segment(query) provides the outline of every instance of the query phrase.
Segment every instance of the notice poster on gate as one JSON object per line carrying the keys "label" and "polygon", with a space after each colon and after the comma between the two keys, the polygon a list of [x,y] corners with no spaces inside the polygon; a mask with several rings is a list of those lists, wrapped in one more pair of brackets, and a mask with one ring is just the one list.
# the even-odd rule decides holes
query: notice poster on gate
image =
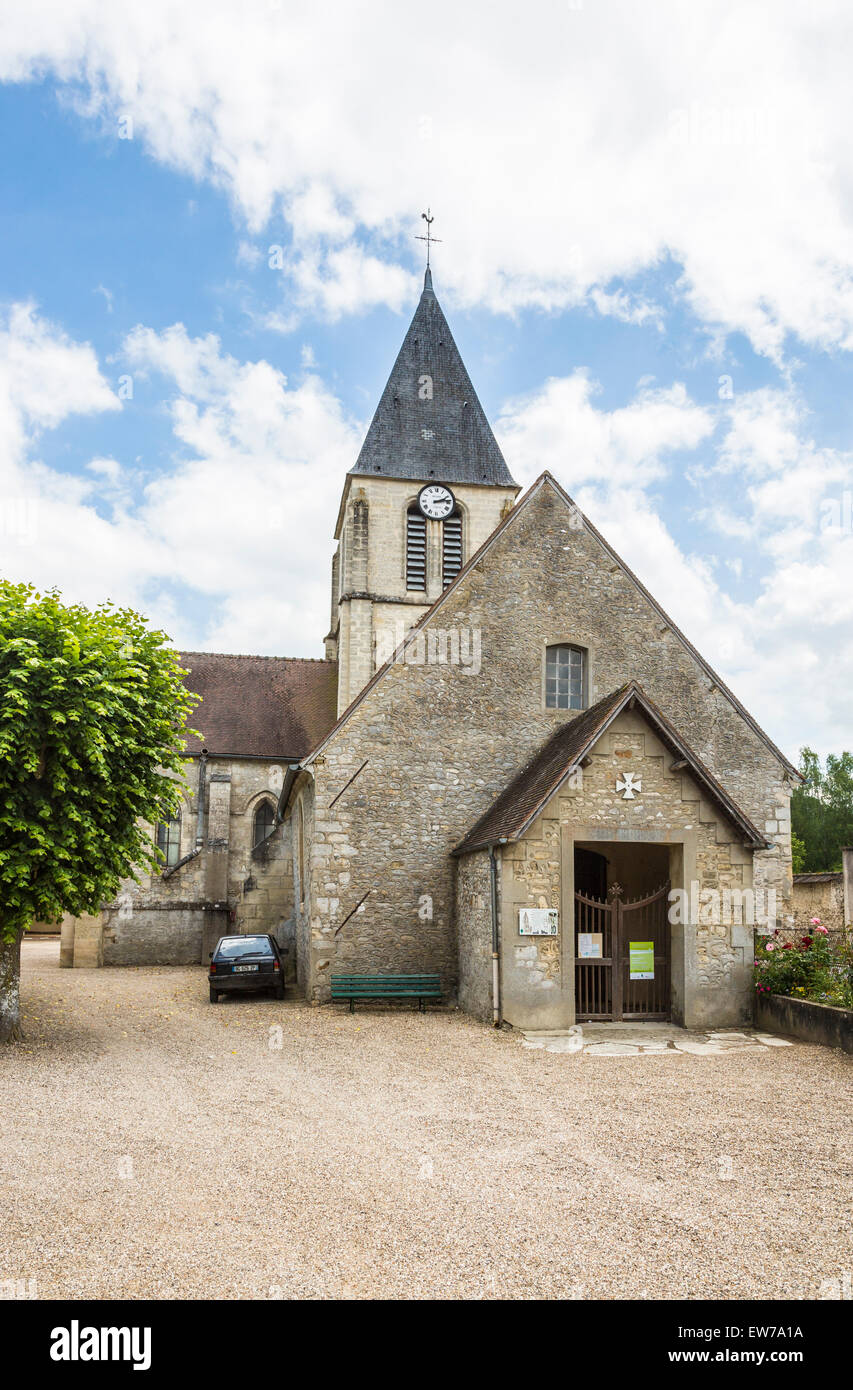
{"label": "notice poster on gate", "polygon": [[601,959],[603,955],[603,933],[578,933],[578,957],[582,959]]}
{"label": "notice poster on gate", "polygon": [[654,980],[654,942],[629,942],[629,963],[631,980]]}

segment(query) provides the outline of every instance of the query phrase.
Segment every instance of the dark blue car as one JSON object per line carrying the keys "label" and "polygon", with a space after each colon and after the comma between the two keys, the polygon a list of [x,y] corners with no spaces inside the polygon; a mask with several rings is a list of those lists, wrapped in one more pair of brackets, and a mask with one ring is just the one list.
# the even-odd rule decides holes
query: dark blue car
{"label": "dark blue car", "polygon": [[210,1002],[216,1003],[222,993],[264,990],[272,990],[278,999],[284,998],[285,989],[283,960],[277,943],[271,935],[233,935],[221,937],[210,957],[209,978]]}

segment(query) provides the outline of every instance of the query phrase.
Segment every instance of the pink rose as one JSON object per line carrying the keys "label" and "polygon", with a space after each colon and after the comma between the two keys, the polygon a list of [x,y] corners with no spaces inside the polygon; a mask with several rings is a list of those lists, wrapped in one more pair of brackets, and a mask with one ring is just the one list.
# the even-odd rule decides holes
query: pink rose
{"label": "pink rose", "polygon": [[824,926],[817,924],[814,931],[827,935],[829,930]]}
{"label": "pink rose", "polygon": [[775,942],[766,942],[766,949],[768,952],[776,949]]}
{"label": "pink rose", "polygon": [[820,917],[813,917],[810,921],[811,926],[816,926],[820,925]]}

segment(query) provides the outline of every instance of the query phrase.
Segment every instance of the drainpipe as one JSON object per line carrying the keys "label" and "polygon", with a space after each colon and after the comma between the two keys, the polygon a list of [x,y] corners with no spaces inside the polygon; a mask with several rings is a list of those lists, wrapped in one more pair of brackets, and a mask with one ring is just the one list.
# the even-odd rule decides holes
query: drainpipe
{"label": "drainpipe", "polygon": [[204,802],[206,775],[206,766],[208,754],[207,748],[203,748],[200,755],[199,764],[197,800],[196,850],[200,851],[203,846],[204,836]]}
{"label": "drainpipe", "polygon": [[500,940],[499,932],[498,911],[497,870],[494,843],[489,848],[490,870],[492,945],[493,1023],[496,1028],[501,1025],[501,1008],[499,954]]}

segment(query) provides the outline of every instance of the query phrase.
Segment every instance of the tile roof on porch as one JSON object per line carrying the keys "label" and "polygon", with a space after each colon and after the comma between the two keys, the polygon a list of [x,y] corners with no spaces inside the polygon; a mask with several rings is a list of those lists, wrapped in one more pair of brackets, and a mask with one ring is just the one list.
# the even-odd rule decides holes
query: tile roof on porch
{"label": "tile roof on porch", "polygon": [[636,682],[629,682],[560,727],[547,741],[531,761],[510,783],[452,853],[457,856],[521,837],[541,812],[566,779],[625,708],[639,707],[665,745],[680,759],[684,760],[689,771],[707,796],[741,832],[746,842],[756,847],[765,847],[766,839],[726,792],[653,702]]}

